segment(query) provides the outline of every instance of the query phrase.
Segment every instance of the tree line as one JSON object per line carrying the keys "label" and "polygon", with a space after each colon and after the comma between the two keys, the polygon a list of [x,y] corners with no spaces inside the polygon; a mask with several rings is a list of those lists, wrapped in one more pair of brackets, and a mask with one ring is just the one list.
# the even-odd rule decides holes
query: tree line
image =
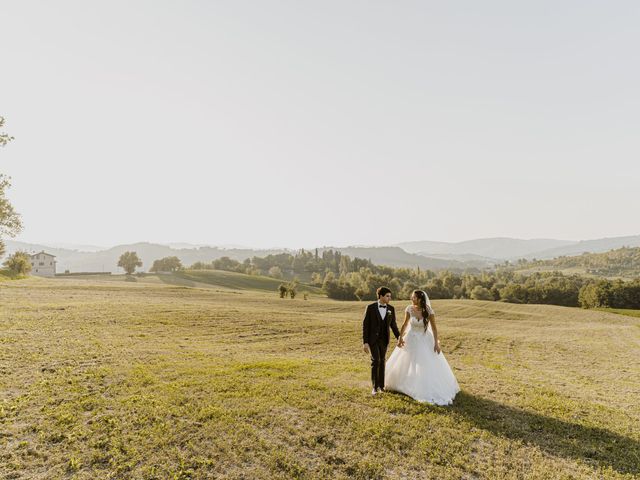
{"label": "tree line", "polygon": [[295,253],[271,254],[265,257],[256,257],[248,258],[241,262],[225,256],[209,262],[196,262],[189,268],[199,270],[206,270],[206,269],[231,271],[253,275],[271,276],[275,278],[309,278],[314,281],[324,278],[325,273],[330,271],[339,274],[357,271],[363,267],[375,267],[371,261],[357,258],[352,259],[338,251],[326,250],[320,254],[318,248],[313,251],[302,249]]}
{"label": "tree line", "polygon": [[[308,276],[312,285],[320,287],[329,298],[344,300],[376,300],[376,288],[382,285],[390,287],[395,297],[401,299],[408,299],[414,289],[426,290],[432,299],[470,299],[535,304],[549,304],[574,307],[640,308],[640,279],[629,281],[597,280],[581,275],[568,275],[557,271],[520,273],[508,266],[499,267],[494,271],[469,271],[462,273],[403,268],[374,265],[370,260],[350,257],[334,250],[326,250],[321,253],[302,250],[294,254],[284,253],[248,259],[240,262],[224,256],[209,263],[197,262],[190,268],[199,269],[216,269],[256,275],[269,275],[280,279],[283,275]],[[283,287],[280,291],[281,296],[285,296]]]}

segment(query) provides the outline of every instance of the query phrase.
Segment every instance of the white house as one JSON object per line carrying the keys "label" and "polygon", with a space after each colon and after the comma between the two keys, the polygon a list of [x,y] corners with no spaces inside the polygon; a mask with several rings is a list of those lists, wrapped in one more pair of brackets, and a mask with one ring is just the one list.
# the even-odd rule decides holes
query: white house
{"label": "white house", "polygon": [[56,265],[55,256],[47,253],[43,251],[30,255],[31,259],[31,265],[32,267],[31,274],[39,276],[50,277],[55,276],[56,270]]}

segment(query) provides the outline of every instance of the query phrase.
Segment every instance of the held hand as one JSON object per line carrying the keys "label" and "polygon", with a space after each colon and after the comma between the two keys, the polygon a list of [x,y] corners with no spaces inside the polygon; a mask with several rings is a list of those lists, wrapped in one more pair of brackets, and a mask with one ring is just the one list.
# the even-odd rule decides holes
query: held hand
{"label": "held hand", "polygon": [[364,353],[371,354],[370,348],[368,344],[366,343],[363,344],[363,349]]}
{"label": "held hand", "polygon": [[398,348],[400,348],[404,347],[405,343],[405,341],[401,338],[399,338],[397,344]]}

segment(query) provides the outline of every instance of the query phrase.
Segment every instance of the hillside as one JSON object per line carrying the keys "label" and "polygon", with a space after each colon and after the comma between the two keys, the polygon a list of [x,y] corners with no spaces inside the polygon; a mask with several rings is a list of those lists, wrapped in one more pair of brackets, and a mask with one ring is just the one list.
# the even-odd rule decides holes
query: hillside
{"label": "hillside", "polygon": [[[99,275],[93,276],[67,275],[56,278],[60,280],[83,280],[89,282],[100,281],[150,284],[164,284],[180,286],[206,288],[214,287],[235,290],[251,290],[277,293],[279,285],[284,281],[268,277],[217,270],[186,270],[181,272],[171,273],[135,275],[131,276],[119,275]],[[306,292],[317,294],[321,293],[317,287],[300,283],[298,293]]]}
{"label": "hillside", "polygon": [[[179,279],[237,290],[255,290],[272,292],[276,292],[279,286],[284,281],[268,277],[253,275],[248,275],[232,272],[213,270],[206,270],[202,271],[192,270],[187,270],[173,275]],[[300,284],[299,292],[306,291],[310,293],[321,293],[319,288],[310,285]]]}
{"label": "hillside", "polygon": [[[199,261],[208,263],[225,256],[238,261],[254,257],[265,257],[271,254],[278,254],[288,252],[283,249],[263,250],[210,247],[175,248],[165,245],[143,242],[116,246],[105,250],[88,252],[48,247],[43,245],[22,243],[8,240],[7,245],[7,254],[19,250],[25,250],[29,252],[45,250],[56,256],[58,272],[68,270],[72,272],[91,271],[109,271],[115,273],[123,271],[117,267],[119,256],[126,251],[136,251],[143,263],[141,271],[148,271],[154,260],[170,256],[177,256],[186,267]],[[352,257],[370,259],[376,264],[397,267],[419,268],[435,270],[447,269],[460,271],[471,268],[483,268],[491,264],[484,259],[472,258],[464,259],[426,258],[421,255],[410,254],[397,247],[324,247],[319,249],[320,252],[330,249],[341,252]]]}
{"label": "hillside", "polygon": [[623,247],[640,247],[640,235],[626,236],[577,241],[572,241],[549,239],[536,239],[526,240],[510,238],[489,238],[450,243],[423,241],[402,243],[397,245],[408,252],[426,255],[440,255],[444,258],[454,259],[463,254],[470,254],[479,256],[500,261],[524,258],[531,259],[549,259],[561,256],[581,255],[585,252],[592,253],[600,253]]}
{"label": "hillside", "polygon": [[451,243],[422,241],[401,243],[397,245],[408,252],[426,255],[438,254],[450,256],[470,254],[492,259],[503,260],[522,257],[535,252],[574,244],[575,242],[562,240],[548,239],[532,239],[528,240],[498,237],[471,240]]}
{"label": "hillside", "polygon": [[624,247],[640,247],[640,234],[634,236],[630,236],[606,238],[576,242],[570,245],[543,250],[536,252],[532,252],[523,256],[524,258],[531,259],[535,258],[540,259],[549,259],[561,256],[573,256],[580,255],[584,253],[602,253],[614,249],[618,249]]}
{"label": "hillside", "polygon": [[123,271],[117,267],[119,256],[126,251],[135,251],[143,262],[142,271],[147,271],[152,265],[154,260],[171,256],[177,256],[184,265],[188,266],[198,261],[208,262],[226,256],[239,261],[256,256],[262,257],[271,254],[282,253],[286,250],[227,249],[215,247],[173,248],[166,245],[144,242],[114,246],[105,250],[88,252],[57,248],[51,248],[44,245],[25,243],[7,240],[7,254],[18,250],[35,251],[45,250],[57,257],[57,272],[68,270],[72,272],[93,271],[100,272],[104,271],[116,273]]}
{"label": "hillside", "polygon": [[598,277],[615,278],[640,278],[640,247],[622,248],[602,253],[586,253],[576,256],[567,256],[546,260],[518,262],[517,270],[522,272],[533,271],[547,271],[552,270]]}
{"label": "hillside", "polygon": [[640,338],[640,319],[611,313],[559,307],[452,300],[434,302],[444,352],[463,388],[452,407],[434,407],[417,403],[400,394],[388,393],[372,398],[369,394],[369,361],[359,348],[363,303],[310,299],[279,299],[275,293],[232,291],[161,284],[64,279],[29,280],[1,283],[0,336],[2,347],[0,420],[2,424],[0,478],[40,478],[307,479],[483,478],[515,478],[631,479],[640,476],[640,406],[636,400],[640,376],[637,348]]}
{"label": "hillside", "polygon": [[399,247],[355,247],[349,247],[323,248],[318,250],[321,252],[328,249],[339,251],[343,254],[348,255],[352,258],[359,258],[371,260],[374,264],[395,267],[414,268],[419,267],[423,269],[434,270],[444,270],[461,271],[474,268],[480,269],[488,266],[486,261],[476,259],[458,260],[447,258],[441,258],[429,257],[422,255],[409,253]]}
{"label": "hillside", "polygon": [[[640,247],[640,236],[626,236],[576,242],[550,239],[535,239],[527,240],[508,238],[487,238],[454,243],[422,241],[401,243],[395,246],[376,246],[322,247],[319,251],[332,249],[354,258],[370,259],[375,264],[395,267],[420,268],[424,269],[462,271],[470,269],[490,269],[506,260],[514,261],[523,258],[551,259],[560,256],[579,255],[585,252],[600,253],[625,246]],[[18,250],[35,251],[45,250],[57,256],[58,272],[102,271],[119,272],[117,265],[120,255],[126,251],[136,251],[143,262],[142,270],[147,271],[156,259],[176,255],[186,267],[200,261],[207,263],[225,256],[241,262],[248,258],[295,251],[283,249],[226,248],[178,243],[172,246],[145,242],[121,245],[99,251],[81,251],[77,249],[55,248],[40,244],[33,244],[7,240],[7,254]],[[84,248],[95,250],[96,246],[84,246]]]}

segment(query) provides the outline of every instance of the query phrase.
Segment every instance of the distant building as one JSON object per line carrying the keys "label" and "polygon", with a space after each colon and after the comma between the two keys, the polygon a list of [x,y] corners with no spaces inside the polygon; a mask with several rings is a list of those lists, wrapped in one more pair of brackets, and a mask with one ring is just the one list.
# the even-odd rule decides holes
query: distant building
{"label": "distant building", "polygon": [[56,272],[56,265],[55,256],[47,253],[43,251],[30,255],[31,259],[31,265],[32,267],[31,274],[39,276],[47,277],[51,277],[55,276]]}

